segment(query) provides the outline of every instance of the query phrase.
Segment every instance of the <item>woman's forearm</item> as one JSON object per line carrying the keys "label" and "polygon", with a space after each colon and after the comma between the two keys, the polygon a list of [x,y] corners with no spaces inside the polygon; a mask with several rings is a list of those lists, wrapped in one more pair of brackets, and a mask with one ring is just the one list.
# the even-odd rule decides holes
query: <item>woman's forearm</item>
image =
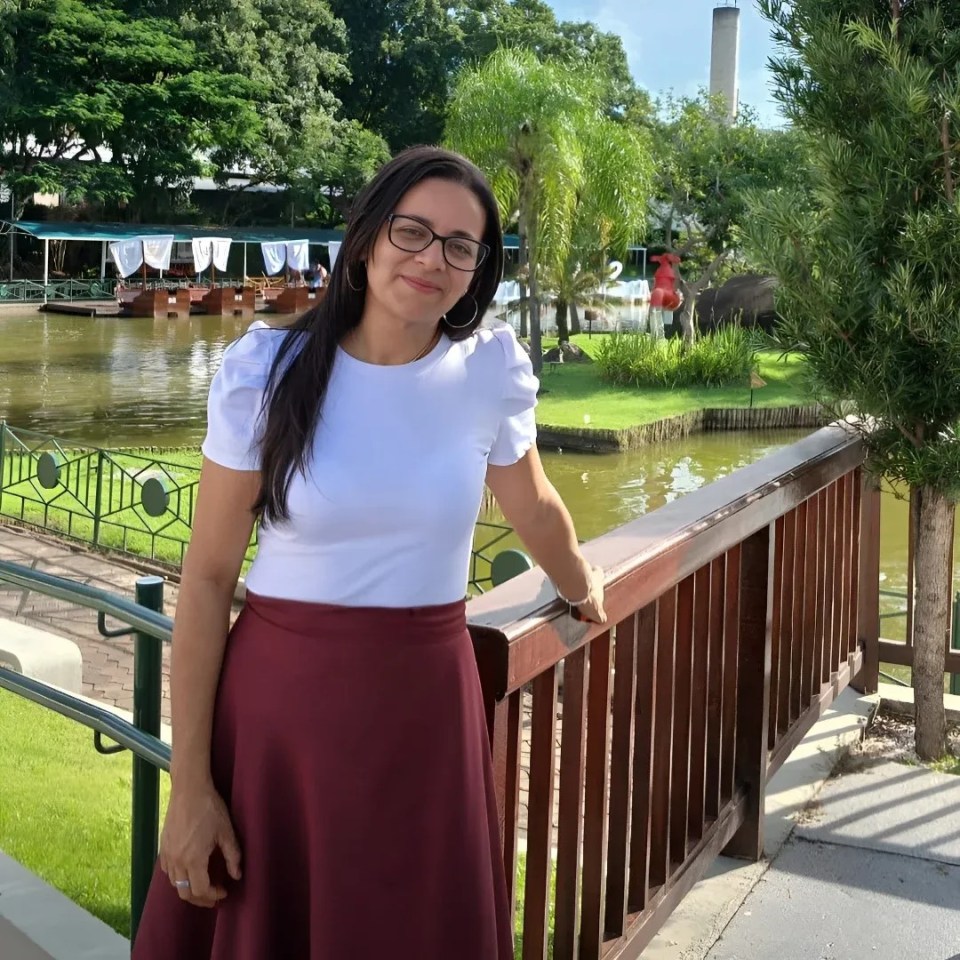
{"label": "woman's forearm", "polygon": [[228,632],[233,588],[202,578],[186,576],[178,600],[171,655],[171,694],[173,747],[170,777],[174,786],[180,781],[204,782],[210,779],[210,751],[214,705]]}
{"label": "woman's forearm", "polygon": [[538,499],[536,509],[528,512],[521,522],[514,524],[516,531],[536,562],[545,572],[566,599],[576,601],[586,597],[590,584],[590,569],[580,550],[571,516],[559,495],[550,484]]}

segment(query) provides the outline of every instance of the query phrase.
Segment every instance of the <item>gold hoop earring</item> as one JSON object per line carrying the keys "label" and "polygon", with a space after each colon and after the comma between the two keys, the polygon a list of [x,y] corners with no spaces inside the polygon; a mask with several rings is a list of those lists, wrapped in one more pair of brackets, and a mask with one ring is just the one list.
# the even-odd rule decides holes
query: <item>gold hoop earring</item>
{"label": "gold hoop earring", "polygon": [[361,292],[365,289],[365,285],[355,286],[350,275],[351,265],[348,265],[345,270],[347,284],[349,288],[355,292]]}
{"label": "gold hoop earring", "polygon": [[473,295],[468,293],[463,296],[468,297],[474,302],[474,310],[472,315],[466,323],[455,324],[451,322],[446,314],[443,315],[444,322],[452,329],[464,329],[473,324],[476,319],[478,312],[478,303]]}

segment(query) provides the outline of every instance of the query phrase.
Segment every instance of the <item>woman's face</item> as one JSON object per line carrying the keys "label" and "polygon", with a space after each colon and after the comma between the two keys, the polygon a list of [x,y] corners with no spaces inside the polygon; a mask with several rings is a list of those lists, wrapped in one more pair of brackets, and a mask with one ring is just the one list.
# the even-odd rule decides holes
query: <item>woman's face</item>
{"label": "woman's face", "polygon": [[[434,324],[464,296],[474,279],[475,272],[456,268],[444,257],[441,241],[435,240],[417,253],[398,248],[390,238],[390,223],[386,221],[382,226],[367,264],[367,301],[372,301],[386,311],[410,322]],[[430,231],[441,236],[463,238],[466,242],[448,241],[446,258],[462,264],[468,263],[469,251],[476,248],[470,241],[482,241],[487,218],[480,201],[470,189],[454,182],[434,178],[421,181],[404,195],[394,210],[393,237],[396,242],[412,247],[428,240]]]}

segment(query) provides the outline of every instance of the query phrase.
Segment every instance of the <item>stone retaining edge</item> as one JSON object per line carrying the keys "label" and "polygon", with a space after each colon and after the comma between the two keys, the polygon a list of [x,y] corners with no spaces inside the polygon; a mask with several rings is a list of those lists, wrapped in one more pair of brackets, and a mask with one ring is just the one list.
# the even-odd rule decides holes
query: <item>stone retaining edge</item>
{"label": "stone retaining edge", "polygon": [[638,449],[649,444],[666,442],[682,438],[691,434],[710,431],[819,428],[830,422],[830,416],[821,406],[816,405],[760,408],[706,408],[619,430],[587,427],[567,427],[538,424],[538,446],[549,449],[558,448],[596,453],[615,453]]}

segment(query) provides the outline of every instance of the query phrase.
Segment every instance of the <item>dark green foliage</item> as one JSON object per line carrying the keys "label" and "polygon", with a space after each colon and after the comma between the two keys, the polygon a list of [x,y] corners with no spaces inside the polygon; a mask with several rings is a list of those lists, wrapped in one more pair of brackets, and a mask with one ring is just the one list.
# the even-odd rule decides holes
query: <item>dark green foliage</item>
{"label": "dark green foliage", "polygon": [[248,99],[254,94],[244,77],[206,68],[193,43],[185,39],[175,22],[163,19],[131,19],[116,3],[87,3],[80,0],[21,0],[0,8],[0,175],[20,197],[35,191],[63,192],[75,196],[126,198],[137,192],[177,184],[203,170],[199,152],[216,147],[239,156],[252,148],[260,125]]}
{"label": "dark green foliage", "polygon": [[615,333],[605,337],[595,357],[603,380],[614,385],[642,388],[664,387],[673,388],[702,386],[713,387],[748,385],[750,376],[758,363],[755,341],[748,332],[738,327],[727,327],[714,334],[703,336],[690,346],[680,339],[657,340],[643,333]]}
{"label": "dark green foliage", "polygon": [[531,50],[542,61],[591,69],[603,78],[605,108],[612,113],[628,109],[639,96],[630,77],[625,51],[619,36],[597,30],[591,23],[558,21],[551,7],[543,0],[343,0],[330,0],[333,12],[345,22],[348,36],[350,79],[344,79],[334,88],[343,103],[344,114],[384,136],[394,151],[416,143],[437,142],[443,133],[451,87],[461,67],[478,63],[502,46]]}
{"label": "dark green foliage", "polygon": [[960,205],[957,194],[960,171],[960,4],[944,2],[902,2],[900,22],[894,27],[890,0],[805,0],[787,5],[777,0],[765,0],[760,5],[775,24],[785,51],[774,64],[777,96],[794,125],[808,138],[815,188],[815,205],[799,204],[789,189],[756,200],[746,233],[754,256],[780,279],[777,305],[784,318],[778,336],[784,349],[805,351],[817,395],[837,412],[854,409],[875,420],[878,428],[866,434],[878,470],[893,480],[917,486],[932,485],[954,498],[960,496],[960,448],[955,431],[960,414]]}

